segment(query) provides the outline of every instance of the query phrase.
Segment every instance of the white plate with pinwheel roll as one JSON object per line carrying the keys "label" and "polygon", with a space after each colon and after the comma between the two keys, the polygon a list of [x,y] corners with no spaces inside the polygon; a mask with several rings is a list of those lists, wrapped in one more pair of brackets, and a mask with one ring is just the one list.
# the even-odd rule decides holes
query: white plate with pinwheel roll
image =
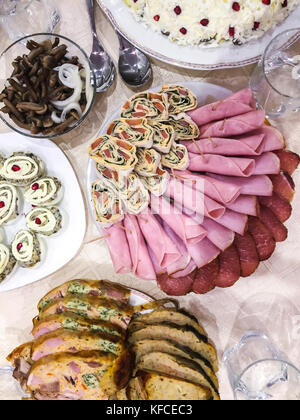
{"label": "white plate with pinwheel roll", "polygon": [[78,180],[68,159],[58,146],[49,140],[45,140],[41,143],[14,133],[1,134],[0,164],[0,291],[9,291],[24,286],[42,279],[52,274],[67,264],[78,252],[82,244],[86,230],[86,215],[84,202]]}

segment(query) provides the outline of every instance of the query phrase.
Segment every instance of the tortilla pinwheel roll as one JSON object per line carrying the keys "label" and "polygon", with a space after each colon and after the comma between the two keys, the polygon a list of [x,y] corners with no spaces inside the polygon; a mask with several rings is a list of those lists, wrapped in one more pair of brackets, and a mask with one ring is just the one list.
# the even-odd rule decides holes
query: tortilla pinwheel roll
{"label": "tortilla pinwheel roll", "polygon": [[125,103],[122,109],[121,114],[121,118],[144,118],[151,119],[164,120],[168,119],[168,98],[165,93],[161,93],[143,92],[135,95]]}
{"label": "tortilla pinwheel roll", "polygon": [[185,87],[179,85],[171,84],[167,84],[162,86],[161,93],[167,94],[168,99],[169,109],[168,107],[169,114],[177,114],[193,110],[197,107],[197,99],[191,91]]}
{"label": "tortilla pinwheel roll", "polygon": [[161,160],[161,155],[156,150],[152,149],[138,149],[137,153],[138,161],[138,162],[135,167],[135,172],[142,176],[150,177],[155,175]]}
{"label": "tortilla pinwheel roll", "polygon": [[46,207],[51,206],[58,204],[61,200],[63,196],[63,190],[61,182],[55,177],[44,177],[37,180],[27,187],[25,189],[24,193],[24,197],[25,201],[33,205],[38,206]]}
{"label": "tortilla pinwheel roll", "polygon": [[16,264],[16,260],[12,254],[10,249],[6,246],[4,244],[0,244],[0,283],[6,279],[11,273],[13,270]]}
{"label": "tortilla pinwheel roll", "polygon": [[162,123],[158,121],[154,120],[149,120],[149,125],[153,128],[154,132],[153,148],[158,151],[162,153],[168,153],[170,150],[175,140],[176,134],[174,128],[166,123]]}
{"label": "tortilla pinwheel roll", "polygon": [[185,113],[181,113],[177,115],[169,115],[169,117],[168,121],[164,122],[164,124],[170,125],[174,128],[176,136],[176,140],[180,141],[181,140],[191,140],[196,139],[199,137],[200,133],[199,127],[195,124],[193,120],[186,114]]}
{"label": "tortilla pinwheel roll", "polygon": [[5,181],[1,181],[0,184],[0,226],[5,224],[14,219],[18,216],[18,193],[16,187],[9,183]]}
{"label": "tortilla pinwheel roll", "polygon": [[130,174],[130,176],[135,176],[136,180],[129,180],[128,193],[128,198],[124,201],[126,209],[130,214],[138,215],[140,213],[148,207],[150,199],[148,190],[145,187],[141,181],[140,178],[133,174]]}
{"label": "tortilla pinwheel roll", "polygon": [[56,207],[45,208],[41,207],[37,207],[32,210],[26,215],[26,224],[28,229],[36,233],[41,235],[50,236],[58,232],[62,227],[62,216],[58,208]]}
{"label": "tortilla pinwheel roll", "polygon": [[31,231],[27,230],[20,230],[16,235],[11,245],[12,249],[12,253],[14,257],[21,266],[25,268],[31,268],[41,261],[41,245],[35,233]]}
{"label": "tortilla pinwheel roll", "polygon": [[16,152],[10,157],[5,160],[1,169],[0,174],[3,178],[11,183],[16,186],[26,186],[28,185],[43,175],[45,170],[43,162],[39,158],[34,155],[30,153]]}
{"label": "tortilla pinwheel roll", "polygon": [[101,164],[105,166],[115,170],[127,172],[131,172],[134,168],[137,162],[136,147],[129,142],[124,140],[119,139],[112,136],[106,135],[101,136],[90,146],[89,150],[89,154],[92,159]]}
{"label": "tortilla pinwheel roll", "polygon": [[137,147],[152,148],[154,131],[150,126],[145,118],[133,119],[129,119],[121,118],[112,122],[108,128],[107,134],[124,140],[129,142]]}
{"label": "tortilla pinwheel roll", "polygon": [[188,168],[189,164],[189,155],[186,147],[179,144],[174,144],[176,145],[173,145],[169,153],[165,155],[162,155],[162,160],[161,162],[163,166],[173,169],[181,170],[185,170]]}
{"label": "tortilla pinwheel roll", "polygon": [[170,177],[169,173],[165,170],[160,167],[162,166],[159,166],[156,171],[156,175],[149,177],[144,177],[142,176],[140,177],[141,181],[148,190],[154,195],[158,197],[163,195],[165,193]]}
{"label": "tortilla pinwheel roll", "polygon": [[94,208],[96,216],[96,220],[101,224],[108,227],[122,220],[124,214],[121,201],[119,198],[117,193],[103,184],[102,179],[98,179],[95,183],[92,184],[92,189],[91,194]]}

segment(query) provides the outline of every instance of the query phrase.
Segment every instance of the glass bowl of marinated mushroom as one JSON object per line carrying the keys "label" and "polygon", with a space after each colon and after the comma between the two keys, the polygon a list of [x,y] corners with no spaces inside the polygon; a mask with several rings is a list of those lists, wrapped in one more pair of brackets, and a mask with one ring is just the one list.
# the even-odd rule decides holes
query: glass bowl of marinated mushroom
{"label": "glass bowl of marinated mushroom", "polygon": [[84,50],[71,40],[61,35],[49,34],[34,34],[20,39],[7,48],[0,56],[0,117],[8,127],[23,135],[36,138],[53,138],[64,134],[79,126],[88,115],[94,103],[96,91],[95,82],[95,76],[89,59]]}

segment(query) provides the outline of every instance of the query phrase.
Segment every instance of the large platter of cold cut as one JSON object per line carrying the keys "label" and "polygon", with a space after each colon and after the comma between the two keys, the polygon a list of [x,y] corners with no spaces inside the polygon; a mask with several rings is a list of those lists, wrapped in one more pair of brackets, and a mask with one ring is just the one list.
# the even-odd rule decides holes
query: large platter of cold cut
{"label": "large platter of cold cut", "polygon": [[286,148],[285,140],[282,134],[268,122],[264,110],[257,110],[251,89],[244,89],[234,94],[218,86],[196,83],[167,84],[150,92],[139,93],[128,100],[101,129],[98,138],[93,141],[89,149],[90,160],[88,172],[88,195],[94,219],[107,244],[116,273],[131,273],[142,280],[156,280],[159,286],[167,295],[180,296],[190,293],[205,294],[218,287],[223,288],[231,287],[242,277],[250,277],[258,268],[260,263],[267,260],[273,255],[277,243],[285,241],[288,233],[285,223],[291,216],[295,186],[292,177],[300,162],[299,156]]}

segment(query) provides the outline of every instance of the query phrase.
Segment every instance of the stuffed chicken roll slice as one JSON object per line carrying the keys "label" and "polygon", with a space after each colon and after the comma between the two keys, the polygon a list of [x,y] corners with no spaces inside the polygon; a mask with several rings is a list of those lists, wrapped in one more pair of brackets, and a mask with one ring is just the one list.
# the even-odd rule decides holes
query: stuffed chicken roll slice
{"label": "stuffed chicken roll slice", "polygon": [[101,136],[90,146],[89,150],[89,154],[92,159],[101,164],[111,169],[121,171],[127,172],[131,172],[134,168],[137,162],[136,151],[136,147],[128,141],[122,140],[112,136],[106,135]]}
{"label": "stuffed chicken roll slice", "polygon": [[173,84],[167,84],[162,86],[162,93],[167,94],[169,107],[169,114],[177,114],[193,110],[197,107],[197,99],[191,91],[185,87],[179,85]]}
{"label": "stuffed chicken roll slice", "polygon": [[186,170],[188,168],[189,164],[189,155],[186,147],[182,145],[178,144],[174,144],[171,148],[170,152],[167,154],[162,156],[162,158],[161,162],[163,166],[172,169],[182,170]]}
{"label": "stuffed chicken roll slice", "polygon": [[41,261],[41,246],[39,241],[35,233],[27,230],[20,230],[16,235],[11,245],[12,249],[12,253],[14,257],[21,266],[25,268],[31,268]]}
{"label": "stuffed chicken roll slice", "polygon": [[37,207],[32,210],[26,215],[26,224],[28,229],[36,233],[41,235],[50,236],[57,233],[62,227],[62,215],[57,207],[45,208],[41,207]]}
{"label": "stuffed chicken roll slice", "polygon": [[59,203],[63,196],[63,188],[60,180],[55,177],[47,177],[49,176],[38,179],[34,182],[25,189],[24,194],[25,201],[35,206],[40,206],[44,207],[53,206]]}
{"label": "stuffed chicken roll slice", "polygon": [[16,264],[16,260],[12,254],[11,250],[6,246],[4,244],[0,244],[0,283],[3,281],[10,275],[14,268]]}
{"label": "stuffed chicken roll slice", "polygon": [[120,119],[115,120],[108,126],[107,134],[124,140],[129,142],[137,147],[141,147],[148,148],[152,147],[153,141],[154,130],[148,123],[147,118],[131,119],[120,118]]}
{"label": "stuffed chicken roll slice", "polygon": [[153,146],[154,149],[161,153],[168,153],[170,150],[174,142],[176,134],[174,129],[171,125],[166,123],[164,124],[160,122],[155,120],[151,121],[149,119],[149,124],[150,124],[154,131],[154,135]]}
{"label": "stuffed chicken roll slice", "polygon": [[121,118],[143,118],[159,120],[166,120],[168,117],[168,96],[164,93],[143,92],[135,95],[125,103],[122,109],[121,114]]}
{"label": "stuffed chicken roll slice", "polygon": [[139,149],[137,152],[138,161],[135,167],[135,173],[136,171],[139,175],[147,177],[154,176],[156,173],[161,160],[161,155],[156,150],[152,149]]}
{"label": "stuffed chicken roll slice", "polygon": [[121,201],[117,193],[113,190],[104,185],[101,178],[92,184],[92,190],[91,192],[92,200],[96,216],[96,220],[104,226],[109,226],[112,224],[122,220],[124,214]]}
{"label": "stuffed chicken roll slice", "polygon": [[165,193],[170,177],[169,173],[165,170],[159,165],[158,167],[155,175],[150,177],[146,177],[142,176],[140,177],[141,181],[144,185],[153,195],[158,197],[161,196]]}
{"label": "stuffed chicken roll slice", "polygon": [[0,226],[5,224],[12,220],[16,219],[18,215],[18,193],[16,187],[9,183],[5,181],[1,181],[0,184]]}
{"label": "stuffed chicken roll slice", "polygon": [[11,156],[4,161],[0,173],[1,176],[14,185],[19,186],[26,186],[28,185],[43,175],[45,170],[43,162],[36,156],[32,153],[16,152]]}
{"label": "stuffed chicken roll slice", "polygon": [[181,113],[177,115],[169,115],[169,117],[168,121],[162,123],[169,125],[167,124],[169,124],[174,127],[176,140],[180,141],[181,140],[191,140],[199,138],[200,132],[199,128],[195,123],[188,115],[184,113]]}

